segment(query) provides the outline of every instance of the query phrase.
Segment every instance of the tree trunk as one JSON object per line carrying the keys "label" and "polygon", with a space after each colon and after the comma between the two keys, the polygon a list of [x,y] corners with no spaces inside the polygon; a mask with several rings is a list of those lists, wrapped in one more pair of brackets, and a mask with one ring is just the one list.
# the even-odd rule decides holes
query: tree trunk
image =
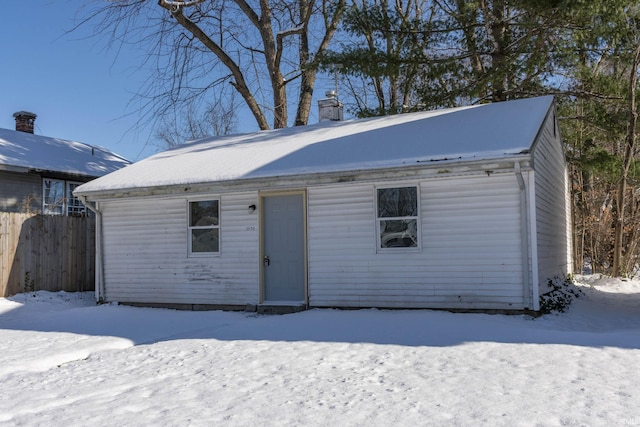
{"label": "tree trunk", "polygon": [[491,92],[490,96],[491,102],[499,102],[507,100],[507,89],[505,81],[506,77],[504,74],[504,64],[506,60],[506,52],[508,48],[507,33],[507,25],[506,20],[508,15],[507,6],[505,0],[494,0],[490,6],[486,0],[482,0],[482,6],[485,22],[488,32],[489,37],[493,45],[493,49],[490,55],[492,64]]}
{"label": "tree trunk", "polygon": [[[324,36],[314,55],[313,63],[310,63],[310,49],[308,41],[308,28],[306,23],[300,37],[300,53],[299,57],[301,72],[301,81],[298,106],[294,124],[298,126],[307,124],[309,117],[313,92],[317,75],[317,70],[316,65],[323,57],[337,29],[341,17],[344,11],[346,4],[345,0],[340,0],[337,5],[330,19],[326,21],[327,23]],[[309,3],[307,0],[300,0],[300,13],[302,22],[308,23],[314,2]]]}

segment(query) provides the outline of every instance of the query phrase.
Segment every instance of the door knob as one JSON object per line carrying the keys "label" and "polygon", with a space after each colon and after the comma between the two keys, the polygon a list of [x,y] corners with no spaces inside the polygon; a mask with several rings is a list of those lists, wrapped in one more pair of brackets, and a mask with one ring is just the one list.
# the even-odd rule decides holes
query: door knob
{"label": "door knob", "polygon": [[265,266],[269,266],[270,264],[270,260],[269,256],[264,256],[264,257],[263,261]]}

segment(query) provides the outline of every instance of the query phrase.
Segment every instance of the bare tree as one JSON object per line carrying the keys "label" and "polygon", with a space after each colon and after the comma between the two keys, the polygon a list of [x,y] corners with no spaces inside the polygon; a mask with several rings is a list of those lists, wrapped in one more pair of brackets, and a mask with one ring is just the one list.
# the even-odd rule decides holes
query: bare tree
{"label": "bare tree", "polygon": [[[260,129],[270,129],[269,116],[275,129],[289,126],[288,109],[296,109],[294,125],[304,125],[308,121],[312,95],[317,73],[316,65],[323,56],[336,30],[345,6],[345,0],[261,0],[253,2],[242,0],[160,0],[156,3],[145,0],[112,0],[106,3],[99,1],[99,7],[88,11],[79,25],[95,23],[97,33],[108,37],[110,46],[118,48],[120,43],[134,43],[151,48],[144,64],[153,70],[145,87],[139,92],[144,100],[142,109],[147,118],[156,119],[184,108],[217,90],[224,83],[230,84],[241,97]],[[289,103],[289,98],[297,94],[297,103]]]}
{"label": "bare tree", "polygon": [[229,134],[235,131],[237,126],[236,105],[236,94],[232,92],[228,94],[219,95],[217,99],[205,108],[198,108],[192,104],[185,109],[176,110],[172,116],[167,115],[162,118],[155,133],[156,142],[160,149],[172,148],[182,144],[187,141],[210,136],[220,136]]}

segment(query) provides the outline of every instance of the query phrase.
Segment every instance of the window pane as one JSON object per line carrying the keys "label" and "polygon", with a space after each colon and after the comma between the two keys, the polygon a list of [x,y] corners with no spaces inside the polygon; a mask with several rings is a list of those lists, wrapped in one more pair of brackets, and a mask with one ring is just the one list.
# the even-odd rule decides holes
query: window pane
{"label": "window pane", "polygon": [[380,220],[380,248],[405,247],[417,247],[417,219],[411,219],[409,220]]}
{"label": "window pane", "polygon": [[75,183],[69,182],[67,185],[67,211],[68,215],[81,215],[86,213],[86,208],[78,198],[73,195],[73,191],[81,184],[79,183]]}
{"label": "window pane", "polygon": [[404,187],[402,188],[390,188],[378,189],[378,217],[392,217],[417,216],[417,187]]}
{"label": "window pane", "polygon": [[219,229],[191,229],[192,237],[192,252],[196,253],[201,252],[219,252]]}
{"label": "window pane", "polygon": [[64,181],[45,179],[43,182],[44,191],[43,200],[43,214],[63,215],[64,197]]}
{"label": "window pane", "polygon": [[205,226],[218,225],[219,221],[218,212],[218,200],[213,200],[211,201],[206,201],[190,202],[190,226]]}

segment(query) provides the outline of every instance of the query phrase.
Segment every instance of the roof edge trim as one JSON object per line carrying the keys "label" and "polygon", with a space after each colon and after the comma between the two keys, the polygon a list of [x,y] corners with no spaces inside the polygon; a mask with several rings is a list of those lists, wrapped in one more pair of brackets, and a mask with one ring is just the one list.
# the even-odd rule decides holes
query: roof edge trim
{"label": "roof edge trim", "polygon": [[531,158],[531,154],[521,154],[507,157],[480,159],[469,161],[421,163],[400,168],[394,167],[387,168],[351,170],[282,176],[249,178],[226,181],[175,184],[158,186],[89,191],[73,191],[77,195],[85,195],[91,201],[129,197],[141,197],[167,195],[175,195],[199,193],[215,188],[225,192],[234,190],[243,191],[260,190],[265,188],[290,187],[304,187],[353,182],[363,182],[387,179],[443,178],[447,176],[454,176],[484,174],[488,170],[495,172],[501,170],[512,173],[514,161],[525,162],[522,167],[526,169]]}

